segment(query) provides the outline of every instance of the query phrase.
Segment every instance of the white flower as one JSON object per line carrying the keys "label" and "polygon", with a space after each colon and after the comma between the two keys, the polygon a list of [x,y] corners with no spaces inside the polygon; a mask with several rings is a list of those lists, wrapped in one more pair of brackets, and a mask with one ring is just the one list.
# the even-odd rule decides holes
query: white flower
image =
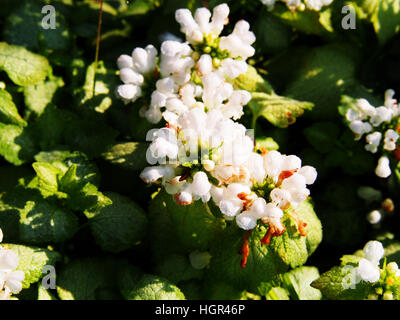
{"label": "white flower", "polygon": [[0,230],[0,244],[3,240],[3,233],[1,227]]}
{"label": "white flower", "polygon": [[278,183],[279,176],[282,170],[282,166],[284,161],[284,159],[281,153],[277,151],[273,150],[267,153],[264,157],[264,165],[266,172],[267,176],[271,177],[272,178],[274,183]]}
{"label": "white flower", "polygon": [[150,72],[154,71],[156,64],[157,51],[155,47],[151,45],[147,45],[145,49],[138,47],[133,50],[132,54],[133,66],[132,68],[136,71],[142,74],[146,74]]}
{"label": "white flower", "polygon": [[393,116],[398,116],[400,113],[400,109],[398,103],[396,99],[394,99],[395,91],[391,89],[387,89],[385,93],[385,101],[384,103],[385,107],[389,108],[393,112]]}
{"label": "white flower", "polygon": [[145,81],[146,76],[155,70],[156,63],[157,51],[153,45],[149,45],[144,49],[139,47],[134,49],[131,57],[125,54],[118,57],[117,61],[117,65],[120,70],[120,76],[121,80],[124,84],[117,87],[116,92],[117,96],[122,99],[126,103],[133,102],[142,96],[142,92],[141,87]]}
{"label": "white flower", "polygon": [[229,79],[234,79],[238,77],[238,76],[247,72],[248,68],[248,64],[243,60],[236,60],[231,58],[227,58],[227,59],[222,60],[220,68],[218,68],[218,72],[222,74],[224,76]]}
{"label": "white flower", "polygon": [[363,280],[367,282],[374,283],[378,281],[380,277],[380,272],[379,267],[376,266],[366,259],[365,260],[364,258],[360,260],[358,268],[357,267],[358,274],[361,278]]}
{"label": "white flower", "polygon": [[271,192],[270,194],[271,200],[274,203],[280,208],[286,208],[290,205],[291,199],[291,195],[289,191],[278,188],[274,188]]}
{"label": "white flower", "polygon": [[370,133],[368,132],[372,131],[372,127],[370,123],[361,121],[362,120],[355,120],[351,122],[349,126],[351,130],[355,133],[357,139],[361,138],[361,136],[365,133]]}
{"label": "white flower", "polygon": [[390,162],[388,157],[384,156],[383,156],[378,160],[378,164],[375,170],[375,172],[378,177],[385,178],[389,177],[391,175]]}
{"label": "white flower", "polygon": [[357,268],[357,272],[361,279],[367,282],[374,283],[378,281],[380,277],[379,261],[380,261],[384,254],[384,249],[381,243],[377,241],[369,241],[365,246],[363,250],[365,258],[361,259]]}
{"label": "white flower", "polygon": [[211,188],[211,185],[208,180],[207,174],[199,170],[193,177],[193,182],[191,188],[192,191],[195,196],[199,196],[200,197],[204,196],[208,194]]}
{"label": "white flower", "polygon": [[197,69],[200,76],[204,76],[212,72],[213,69],[212,58],[209,54],[203,54],[200,58],[197,63]]}
{"label": "white flower", "polygon": [[268,203],[266,206],[266,210],[263,215],[259,218],[268,219],[266,220],[273,219],[271,220],[281,219],[283,216],[283,211],[279,208],[273,203]]}
{"label": "white flower", "polygon": [[23,271],[14,271],[17,267],[19,263],[19,259],[17,254],[14,251],[5,249],[0,249],[0,290],[3,289],[6,297],[11,294],[15,294],[19,293],[22,289],[22,282],[25,277]]}
{"label": "white flower", "polygon": [[191,77],[191,70],[195,64],[194,60],[192,59],[191,55],[193,51],[187,43],[182,43],[175,41],[169,40],[162,43],[161,48],[161,53],[160,72],[163,77],[167,77],[171,76],[178,85],[182,85],[189,81]]}
{"label": "white flower", "polygon": [[315,168],[311,166],[302,166],[298,173],[304,176],[306,180],[306,184],[310,185],[314,183],[317,177],[317,172]]}
{"label": "white flower", "polygon": [[310,192],[306,187],[306,180],[304,176],[300,174],[295,173],[290,177],[286,179],[283,180],[281,187],[281,189],[285,190],[289,192],[291,196],[291,204],[293,208],[297,208],[298,204],[306,200],[310,193]]}
{"label": "white flower", "polygon": [[376,108],[376,113],[375,115],[371,117],[370,123],[375,127],[379,126],[380,125],[384,122],[390,122],[392,118],[393,114],[393,111],[390,109],[383,106]]}
{"label": "white flower", "polygon": [[360,115],[358,112],[351,108],[349,108],[346,113],[346,119],[351,122],[357,120],[361,120]]}
{"label": "white flower", "polygon": [[233,217],[242,211],[243,207],[243,201],[237,196],[240,194],[251,194],[251,191],[249,187],[238,183],[233,183],[228,185],[224,190],[223,197],[221,201],[219,201],[218,205],[220,209],[223,214],[229,217]]}
{"label": "white flower", "polygon": [[120,71],[120,75],[121,81],[125,83],[126,84],[131,84],[139,86],[143,84],[144,80],[144,77],[139,73],[130,68],[122,68]]}
{"label": "white flower", "polygon": [[251,46],[256,40],[254,33],[249,30],[250,26],[248,22],[244,20],[239,20],[236,24],[233,31],[230,35],[225,37],[221,37],[220,42],[220,48],[223,50],[228,50],[232,58],[236,58],[240,57],[245,60],[249,57],[253,56],[256,50]]}
{"label": "white flower", "polygon": [[384,255],[384,249],[382,243],[378,241],[370,241],[364,246],[363,251],[366,259],[372,263],[373,264],[378,265],[380,260],[381,260]]}
{"label": "white flower", "polygon": [[149,183],[155,182],[161,178],[165,178],[168,179],[173,177],[174,175],[174,171],[171,167],[167,166],[154,166],[150,167],[147,167],[141,172],[140,177],[144,182]]}
{"label": "white flower", "polygon": [[372,153],[376,153],[377,152],[377,148],[379,147],[382,136],[382,135],[380,132],[376,131],[366,136],[367,145],[365,145],[365,149],[370,152]]}
{"label": "white flower", "polygon": [[334,0],[304,0],[305,3],[308,9],[312,10],[319,11],[323,8],[322,7],[330,5],[333,1]]}
{"label": "white flower", "polygon": [[149,163],[154,164],[157,162],[161,164],[165,164],[167,156],[171,161],[177,158],[179,149],[178,142],[176,135],[176,133],[173,129],[165,128],[161,128],[154,132],[153,135],[152,142],[149,147],[146,154],[147,155],[147,159]]}
{"label": "white flower", "polygon": [[385,132],[384,143],[384,149],[390,151],[392,151],[396,149],[396,141],[398,140],[399,136],[397,132],[392,129],[390,129]]}
{"label": "white flower", "polygon": [[370,224],[375,224],[379,223],[382,217],[381,213],[377,210],[373,210],[367,215],[367,219]]}
{"label": "white flower", "polygon": [[127,103],[136,101],[137,98],[141,97],[142,93],[140,86],[135,85],[131,84],[126,84],[122,85],[119,85],[116,90],[116,94]]}
{"label": "white flower", "polygon": [[200,8],[195,11],[194,19],[191,13],[188,9],[178,9],[175,14],[175,18],[181,27],[181,31],[186,35],[186,39],[189,43],[194,44],[199,43],[203,41],[203,37],[211,33],[216,37],[220,34],[223,29],[224,25],[228,23],[229,8],[227,4],[220,4],[214,8],[212,18],[211,13],[207,8]]}
{"label": "white flower", "polygon": [[244,212],[236,216],[236,222],[239,227],[244,230],[251,230],[255,228],[257,224],[257,219],[252,215],[248,212]]}

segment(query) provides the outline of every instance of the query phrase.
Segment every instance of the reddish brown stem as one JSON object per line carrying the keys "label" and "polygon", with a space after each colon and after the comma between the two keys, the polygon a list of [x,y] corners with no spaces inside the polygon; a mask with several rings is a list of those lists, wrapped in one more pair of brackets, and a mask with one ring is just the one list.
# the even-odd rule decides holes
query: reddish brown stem
{"label": "reddish brown stem", "polygon": [[242,256],[240,267],[245,269],[250,251],[248,241],[250,235],[252,231],[253,230],[248,230],[250,231],[246,231],[243,235],[243,243],[241,248],[238,253],[242,255]]}

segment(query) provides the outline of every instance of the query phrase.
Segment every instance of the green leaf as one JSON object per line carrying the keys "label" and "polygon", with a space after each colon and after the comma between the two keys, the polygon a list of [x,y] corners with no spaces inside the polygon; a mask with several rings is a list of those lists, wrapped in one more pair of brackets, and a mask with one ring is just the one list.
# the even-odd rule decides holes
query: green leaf
{"label": "green leaf", "polygon": [[39,2],[26,1],[11,14],[7,18],[3,32],[4,40],[11,44],[23,46],[30,50],[36,50],[46,48],[48,49],[59,50],[67,49],[69,45],[69,39],[70,35],[66,23],[65,19],[60,10],[55,10],[56,17],[55,18],[55,29],[45,29],[42,25],[42,21],[44,16],[41,11],[44,4]]}
{"label": "green leaf", "polygon": [[111,145],[115,144],[115,138],[118,134],[118,132],[106,124],[105,122],[92,117],[91,119],[81,118],[77,115],[72,113],[70,114],[65,114],[63,135],[65,144],[69,145],[72,149],[82,151],[90,157],[95,157],[99,156],[108,149]]}
{"label": "green leaf", "polygon": [[373,291],[372,284],[362,281],[356,285],[354,289],[350,288],[345,290],[343,284],[347,282],[343,279],[351,273],[351,268],[343,266],[335,266],[330,270],[322,274],[320,278],[312,282],[312,287],[320,290],[323,296],[329,299],[334,300],[362,300],[367,298],[369,294]]}
{"label": "green leaf", "polygon": [[379,42],[383,45],[395,35],[400,29],[400,0],[381,0],[377,1],[377,5],[373,14],[371,18],[375,31],[377,34]]}
{"label": "green leaf", "polygon": [[25,276],[23,283],[23,288],[29,288],[31,284],[38,282],[38,281],[46,274],[42,272],[44,266],[49,265],[54,266],[56,262],[61,258],[60,254],[56,252],[41,248],[12,244],[7,244],[7,247],[12,250],[18,255],[19,259],[19,264],[16,270],[20,270],[24,272]]}
{"label": "green leaf", "polygon": [[288,272],[283,275],[283,282],[285,287],[290,293],[291,297],[295,298],[299,300],[320,300],[322,295],[320,291],[310,286],[310,284],[320,276],[317,268],[313,267],[301,267],[295,269]]}
{"label": "green leaf", "polygon": [[122,17],[126,17],[140,15],[144,15],[148,13],[149,11],[153,10],[158,6],[158,2],[154,0],[136,0],[138,1],[131,2],[125,7],[121,10],[120,9],[120,14]]}
{"label": "green leaf", "polygon": [[253,28],[257,39],[257,46],[267,52],[276,53],[280,52],[284,50],[290,46],[291,39],[292,35],[291,28],[286,25],[279,20],[279,18],[274,16],[270,13],[265,10],[262,10],[257,18]]}
{"label": "green leaf", "polygon": [[249,248],[250,252],[245,269],[240,267],[241,259],[241,255],[237,253],[241,249],[243,242],[242,238],[244,231],[233,225],[222,232],[218,238],[213,243],[211,249],[211,257],[210,268],[207,273],[208,281],[220,282],[222,280],[231,286],[241,290],[245,290],[256,291],[260,282],[267,282],[273,279],[276,275],[287,271],[288,267],[277,254],[270,249],[270,246],[264,245],[259,241],[267,230],[263,227],[259,230],[255,230],[250,234],[249,241]]}
{"label": "green leaf", "polygon": [[0,155],[4,157],[7,161],[13,164],[18,166],[24,163],[28,162],[32,160],[34,155],[37,151],[32,137],[31,132],[24,128],[14,125],[7,125],[0,122]]}
{"label": "green leaf", "polygon": [[298,10],[294,11],[288,10],[286,6],[282,4],[277,4],[275,9],[271,12],[281,19],[281,21],[301,32],[308,34],[323,35],[333,31],[332,27],[328,18],[325,17],[327,9],[320,11],[306,10],[302,11]]}
{"label": "green leaf", "polygon": [[304,134],[307,140],[315,149],[321,153],[330,153],[334,148],[337,143],[338,138],[340,133],[340,129],[335,123],[331,122],[316,122],[310,127],[304,129]]}
{"label": "green leaf", "polygon": [[38,296],[37,300],[58,300],[50,291],[46,289],[40,284],[38,287]]}
{"label": "green leaf", "polygon": [[62,193],[58,193],[59,189],[58,181],[60,176],[61,178],[64,174],[64,170],[59,167],[49,163],[45,162],[36,162],[32,164],[32,165],[37,175],[38,179],[38,188],[44,197],[53,196],[51,195],[56,195],[61,198],[64,197],[64,199],[67,195]]}
{"label": "green leaf", "polygon": [[273,94],[273,90],[271,86],[259,73],[255,67],[249,65],[246,73],[240,75],[233,80],[233,84],[236,89],[249,91],[250,92],[261,92],[269,94]]}
{"label": "green leaf", "polygon": [[266,300],[290,300],[289,294],[287,290],[281,287],[272,287],[267,293],[265,296],[266,296]]}
{"label": "green leaf", "polygon": [[268,94],[260,92],[254,92],[252,95],[252,100],[248,103],[253,113],[253,117],[256,119],[261,116],[266,119],[274,125],[281,128],[285,128],[294,123],[298,117],[304,113],[304,110],[310,110],[314,107],[312,103],[308,102],[299,101],[273,94]]}
{"label": "green leaf", "polygon": [[212,279],[223,279],[237,288],[256,291],[261,282],[267,282],[273,280],[277,275],[286,271],[289,266],[294,267],[299,266],[305,263],[309,255],[313,253],[320,242],[322,238],[322,230],[321,225],[312,208],[311,204],[307,202],[303,202],[295,212],[298,217],[307,223],[307,236],[301,236],[297,230],[297,226],[292,225],[288,220],[284,222],[287,230],[281,237],[272,237],[270,245],[265,245],[260,242],[266,232],[266,228],[261,225],[258,229],[254,229],[249,238],[249,247],[250,253],[245,268],[240,268],[241,256],[237,253],[241,248],[243,242],[242,237],[244,232],[233,225],[224,230],[220,235],[213,243],[211,250],[212,260],[211,258],[210,270],[207,274]]}
{"label": "green leaf", "polygon": [[105,152],[102,156],[105,160],[111,163],[121,167],[136,171],[141,170],[148,164],[146,158],[146,152],[148,147],[148,143],[140,142],[128,142],[124,143],[119,143],[112,146]]}
{"label": "green leaf", "polygon": [[12,99],[12,96],[6,91],[2,89],[0,89],[0,122],[2,122],[8,124],[12,124],[20,126],[25,126],[27,125],[26,121],[22,119],[18,112],[18,110]]}
{"label": "green leaf", "polygon": [[157,276],[149,275],[144,275],[136,284],[134,288],[124,297],[128,300],[185,300],[184,294],[173,284],[167,280]]}
{"label": "green leaf", "polygon": [[260,150],[261,151],[266,150],[270,151],[279,149],[279,145],[278,144],[273,138],[269,137],[257,137],[256,140],[256,150]]}
{"label": "green leaf", "polygon": [[62,163],[65,165],[65,173],[68,168],[75,164],[76,168],[76,178],[81,180],[86,183],[86,182],[90,182],[96,186],[98,186],[100,182],[100,174],[95,164],[88,160],[87,156],[84,153],[76,151],[60,150],[55,150],[47,152],[43,151],[35,155],[35,160],[39,162],[47,162],[59,164]]}
{"label": "green leaf", "polygon": [[45,201],[27,201],[25,207],[20,212],[20,238],[22,242],[36,244],[59,243],[71,238],[75,234],[78,229],[78,218],[73,213],[50,204]]}
{"label": "green leaf", "polygon": [[217,218],[208,211],[204,204],[200,201],[196,201],[192,204],[188,206],[182,206],[177,204],[174,200],[172,196],[163,191],[158,194],[151,202],[157,202],[151,206],[150,209],[156,215],[166,215],[170,216],[172,228],[169,232],[176,234],[176,237],[183,246],[188,250],[194,251],[195,250],[205,251],[224,227],[224,223],[222,219]]}
{"label": "green leaf", "polygon": [[288,86],[284,94],[293,98],[313,102],[315,105],[313,112],[309,113],[310,117],[317,119],[323,119],[330,120],[337,117],[337,107],[339,104],[341,94],[355,83],[355,51],[348,48],[344,45],[340,46],[336,45],[328,45],[313,49],[309,52],[297,71],[297,76]]}
{"label": "green leaf", "polygon": [[295,215],[302,220],[307,223],[306,231],[308,232],[306,236],[301,236],[297,229],[297,225],[293,223],[290,219],[286,219],[284,222],[286,230],[282,236],[278,237],[272,237],[270,245],[270,249],[274,252],[281,258],[283,262],[289,265],[293,268],[303,265],[307,260],[307,259],[315,250],[322,240],[322,228],[321,223],[316,215],[310,202],[304,200],[294,212]]}
{"label": "green leaf", "polygon": [[109,258],[85,258],[74,260],[62,267],[57,276],[57,293],[61,300],[93,300],[105,298],[106,299],[119,299],[116,276],[118,268],[115,259]]}
{"label": "green leaf", "polygon": [[105,196],[112,201],[111,204],[98,207],[96,211],[87,211],[84,213],[88,216],[90,228],[97,244],[105,251],[117,253],[130,248],[142,240],[146,232],[147,226],[147,219],[143,210],[135,203],[128,198],[115,193],[106,192]]}
{"label": "green leaf", "polygon": [[5,71],[14,83],[20,86],[28,86],[43,81],[48,74],[50,68],[47,59],[42,56],[33,53],[22,47],[11,45],[0,41],[0,70]]}
{"label": "green leaf", "polygon": [[52,76],[50,79],[31,85],[24,87],[24,98],[25,104],[28,110],[39,116],[44,112],[46,108],[50,103],[52,101],[56,91],[60,88],[64,86],[64,80],[60,77],[56,77]]}
{"label": "green leaf", "polygon": [[[88,66],[86,73],[86,78],[83,87],[75,92],[82,108],[92,109],[99,113],[103,113],[112,106],[113,102],[112,97],[117,84],[117,78],[114,71],[106,69],[103,61],[99,61],[96,68],[95,62]],[[95,80],[95,91],[93,95],[94,78]],[[96,73],[96,79],[94,77]],[[115,98],[114,101],[118,101]]]}
{"label": "green leaf", "polygon": [[185,281],[197,278],[200,278],[203,272],[200,270],[194,269],[190,263],[189,259],[185,255],[174,254],[169,256],[156,266],[155,271],[157,274],[174,283],[178,283],[182,281]]}
{"label": "green leaf", "polygon": [[38,245],[52,243],[59,243],[71,238],[78,229],[78,219],[73,213],[65,209],[62,209],[46,201],[35,190],[26,190],[21,187],[18,187],[6,193],[1,199],[5,207],[1,210],[3,215],[6,211],[15,213],[18,217],[19,222],[17,227],[18,229],[18,237],[19,241]]}

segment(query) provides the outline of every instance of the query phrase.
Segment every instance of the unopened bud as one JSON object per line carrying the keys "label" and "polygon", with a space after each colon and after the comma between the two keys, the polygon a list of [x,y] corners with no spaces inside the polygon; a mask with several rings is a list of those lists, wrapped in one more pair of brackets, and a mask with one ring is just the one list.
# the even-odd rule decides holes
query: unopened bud
{"label": "unopened bud", "polygon": [[378,300],[378,295],[374,294],[369,294],[367,299],[370,300]]}
{"label": "unopened bud", "polygon": [[210,46],[206,46],[204,49],[204,53],[208,53],[207,54],[211,52],[211,47]]}
{"label": "unopened bud", "polygon": [[204,160],[203,162],[203,166],[205,170],[210,171],[214,170],[215,166],[215,165],[214,161],[210,160]]}
{"label": "unopened bud", "polygon": [[394,205],[393,201],[389,198],[388,198],[384,200],[381,205],[383,210],[387,211],[388,212],[393,212],[394,210]]}
{"label": "unopened bud", "polygon": [[377,210],[373,210],[367,215],[367,219],[370,224],[375,224],[379,223],[382,217],[380,212]]}
{"label": "unopened bud", "polygon": [[383,296],[383,300],[393,300],[393,296],[392,292],[388,291],[386,292],[385,292]]}
{"label": "unopened bud", "polygon": [[390,262],[386,267],[389,273],[394,274],[396,274],[399,269],[399,268],[396,262]]}

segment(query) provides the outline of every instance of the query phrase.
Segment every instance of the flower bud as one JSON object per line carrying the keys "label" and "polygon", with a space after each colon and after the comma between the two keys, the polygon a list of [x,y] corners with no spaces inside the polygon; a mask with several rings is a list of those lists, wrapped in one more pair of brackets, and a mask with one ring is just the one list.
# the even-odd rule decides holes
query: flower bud
{"label": "flower bud", "polygon": [[383,156],[378,160],[378,164],[376,168],[375,172],[378,177],[385,178],[389,177],[391,174],[390,163],[388,157],[384,156]]}
{"label": "flower bud", "polygon": [[367,219],[370,224],[375,224],[379,223],[382,217],[381,213],[377,210],[373,210],[367,215]]}
{"label": "flower bud", "polygon": [[383,296],[383,300],[393,300],[393,296],[392,292],[388,291],[386,292],[385,292]]}
{"label": "flower bud", "polygon": [[386,267],[389,273],[394,274],[396,274],[399,269],[399,268],[396,262],[390,262]]}

